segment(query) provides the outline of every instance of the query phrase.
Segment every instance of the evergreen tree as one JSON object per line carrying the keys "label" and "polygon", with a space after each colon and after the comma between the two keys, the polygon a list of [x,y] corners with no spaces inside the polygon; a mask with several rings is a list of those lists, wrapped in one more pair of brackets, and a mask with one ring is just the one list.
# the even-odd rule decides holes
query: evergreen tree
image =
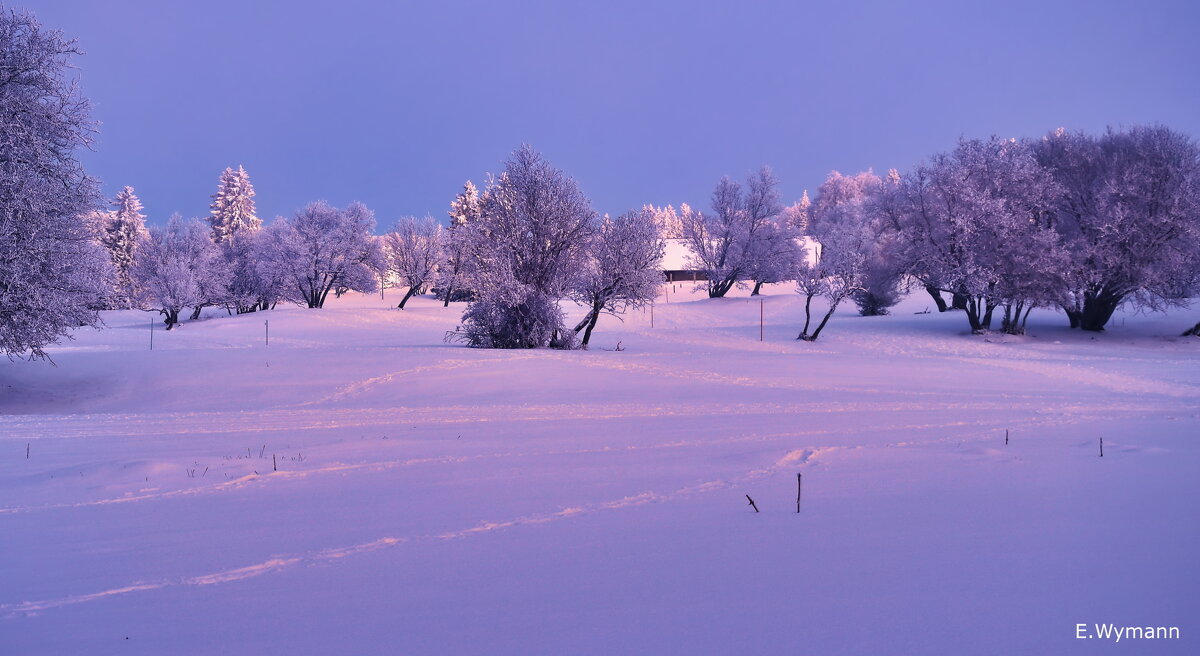
{"label": "evergreen tree", "polygon": [[138,294],[130,272],[135,262],[139,244],[148,234],[145,225],[145,215],[140,212],[144,208],[131,186],[125,186],[112,201],[113,209],[109,215],[102,239],[103,244],[108,250],[115,272],[114,299],[115,307],[131,307]]}
{"label": "evergreen tree", "polygon": [[247,172],[240,165],[236,171],[228,167],[221,173],[217,192],[212,196],[213,200],[208,218],[211,228],[213,241],[218,244],[224,243],[240,230],[258,231],[263,224],[257,216],[254,200],[255,193]]}

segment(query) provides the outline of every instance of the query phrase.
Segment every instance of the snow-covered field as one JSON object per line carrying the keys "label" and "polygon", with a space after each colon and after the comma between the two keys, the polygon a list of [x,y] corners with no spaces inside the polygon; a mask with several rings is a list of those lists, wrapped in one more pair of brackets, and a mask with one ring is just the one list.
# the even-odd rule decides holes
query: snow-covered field
{"label": "snow-covered field", "polygon": [[[57,364],[0,362],[0,654],[800,653],[927,654],[1200,653],[1200,529],[1200,340],[1169,338],[1195,322],[1194,313],[1118,315],[1106,335],[1071,332],[1053,311],[1034,314],[1029,338],[968,336],[962,313],[920,314],[928,299],[915,295],[888,317],[862,319],[845,307],[815,344],[796,342],[802,301],[781,284],[765,297],[765,341],[759,341],[759,299],[703,299],[680,287],[650,313],[602,319],[589,352],[475,350],[442,341],[463,310],[418,297],[402,312],[377,296],[349,295],[320,310],[293,309],[191,322],[149,341],[150,314],[106,312],[107,330],[85,330],[51,353]],[[1180,640],[1135,642],[1076,638],[1076,624],[1180,626]],[[803,474],[802,511],[796,512],[797,473]]]}

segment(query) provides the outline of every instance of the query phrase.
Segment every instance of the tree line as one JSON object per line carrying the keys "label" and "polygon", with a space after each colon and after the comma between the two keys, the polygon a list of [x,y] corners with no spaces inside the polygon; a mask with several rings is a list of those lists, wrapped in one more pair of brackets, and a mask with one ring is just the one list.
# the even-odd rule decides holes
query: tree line
{"label": "tree line", "polygon": [[[211,306],[239,314],[268,310],[282,301],[320,309],[331,293],[371,292],[389,281],[407,288],[399,308],[418,292],[433,291],[442,302],[468,301],[459,326],[447,336],[475,347],[513,348],[587,346],[600,316],[650,304],[662,282],[664,239],[682,239],[710,297],[721,297],[740,285],[757,295],[764,284],[792,281],[806,303],[801,339],[815,341],[841,303],[851,300],[863,315],[885,314],[914,286],[927,292],[939,311],[962,310],[971,329],[1022,332],[1033,307],[1060,307],[1073,328],[1102,331],[1117,307],[1127,303],[1154,310],[1184,304],[1197,288],[1200,253],[1200,150],[1190,137],[1162,126],[1140,126],[1093,135],[1056,130],[1039,139],[964,139],[906,172],[831,174],[813,196],[784,207],[775,175],[765,166],[744,181],[719,180],[706,211],[647,205],[613,217],[596,212],[575,181],[528,146],[518,148],[481,190],[469,180],[451,204],[447,226],[431,218],[402,218],[383,236],[375,236],[375,214],[360,202],[340,209],[319,201],[265,225],[256,214],[253,185],[243,167],[222,172],[206,219],[171,218],[165,226],[148,228],[134,188],[124,187],[105,210],[98,210],[98,183],[86,174],[75,153],[95,138],[89,105],[68,73],[76,44],[24,13],[0,11],[0,269],[0,348],[9,355],[43,357],[45,347],[80,326],[100,326],[100,309],[155,308],[169,328]],[[581,320],[568,326],[560,303],[573,300],[585,310]],[[812,317],[812,301],[821,296],[828,302],[824,316]]]}

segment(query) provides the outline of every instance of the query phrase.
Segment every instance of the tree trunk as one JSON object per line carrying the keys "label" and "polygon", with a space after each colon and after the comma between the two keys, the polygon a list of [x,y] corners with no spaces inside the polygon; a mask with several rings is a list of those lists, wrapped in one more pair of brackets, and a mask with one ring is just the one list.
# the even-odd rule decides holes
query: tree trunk
{"label": "tree trunk", "polygon": [[952,300],[950,309],[957,310],[967,310],[968,308],[970,297],[964,293],[954,293],[952,296]]}
{"label": "tree trunk", "polygon": [[760,291],[763,283],[757,280],[750,295],[752,296],[756,296],[760,295]]}
{"label": "tree trunk", "polygon": [[939,312],[944,312],[948,310],[947,304],[940,291],[934,286],[926,284],[925,289],[934,301],[937,307]]}
{"label": "tree trunk", "polygon": [[799,340],[807,340],[808,336],[808,329],[810,325],[811,315],[811,301],[815,294],[806,294],[805,311],[805,323],[800,335],[796,338]]}
{"label": "tree trunk", "polygon": [[806,338],[806,341],[815,342],[818,338],[820,333],[836,310],[840,303],[840,299],[833,303],[812,335]]}
{"label": "tree trunk", "polygon": [[194,307],[193,311],[190,316],[190,320],[194,321],[199,319],[202,311],[205,305],[201,304]]}
{"label": "tree trunk", "polygon": [[398,305],[398,309],[403,309],[406,303],[414,294],[418,288],[415,286],[410,286],[401,300]]}
{"label": "tree trunk", "polygon": [[454,290],[452,285],[448,285],[444,291],[444,302],[443,307],[447,307],[451,301],[452,295]]}
{"label": "tree trunk", "polygon": [[1198,323],[1188,330],[1184,332],[1181,336],[1185,337],[1190,336],[1200,336],[1200,321]]}
{"label": "tree trunk", "polygon": [[166,316],[165,317],[164,322],[168,331],[172,329],[175,325],[179,323],[178,315],[179,311],[174,309],[167,309],[159,311]]}
{"label": "tree trunk", "polygon": [[717,298],[724,297],[737,280],[728,278],[717,282],[709,281],[709,298]]}
{"label": "tree trunk", "polygon": [[601,313],[599,307],[594,306],[590,314],[590,321],[587,323],[581,343],[581,346],[585,349],[587,348],[591,335]]}
{"label": "tree trunk", "polygon": [[1083,309],[1080,318],[1080,329],[1087,331],[1101,332],[1113,314],[1124,298],[1123,294],[1111,293],[1103,289],[1097,293],[1088,293],[1085,297]]}
{"label": "tree trunk", "polygon": [[1078,310],[1069,308],[1063,305],[1063,309],[1067,316],[1070,328],[1079,328],[1081,323],[1081,318],[1082,312]]}

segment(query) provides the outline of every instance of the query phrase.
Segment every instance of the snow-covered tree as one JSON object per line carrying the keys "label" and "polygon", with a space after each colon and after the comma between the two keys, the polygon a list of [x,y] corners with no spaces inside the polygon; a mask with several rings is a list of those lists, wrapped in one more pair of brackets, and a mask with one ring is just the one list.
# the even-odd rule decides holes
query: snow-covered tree
{"label": "snow-covered tree", "polygon": [[529,348],[543,346],[567,347],[573,334],[564,329],[558,301],[567,294],[576,272],[586,260],[587,243],[595,227],[596,215],[575,182],[526,144],[512,154],[503,173],[490,189],[479,220],[471,227],[470,286],[478,298],[469,305],[459,329],[454,334],[473,346],[496,348]]}
{"label": "snow-covered tree", "polygon": [[954,152],[937,155],[902,179],[900,195],[900,245],[908,271],[924,283],[966,298],[968,323],[974,332],[990,329],[994,308],[1006,304],[1010,320],[1003,329],[1022,333],[1029,307],[1054,302],[1047,296],[1062,273],[1055,263],[1061,256],[1062,245],[1052,227],[1052,203],[1057,190],[1047,171],[1038,164],[1028,146],[1017,141],[994,138],[987,140],[961,140]]}
{"label": "snow-covered tree", "polygon": [[691,208],[684,202],[678,211],[671,205],[660,207],[647,204],[641,210],[651,213],[656,226],[662,239],[678,239],[683,238],[683,225],[680,214],[691,214]]}
{"label": "snow-covered tree", "polygon": [[115,303],[117,307],[130,307],[138,295],[136,287],[130,273],[136,259],[138,247],[148,234],[145,224],[145,215],[140,212],[144,208],[131,186],[125,186],[114,198],[102,239],[103,244],[109,252],[115,272]]}
{"label": "snow-covered tree", "polygon": [[694,212],[680,215],[684,235],[694,255],[693,265],[706,274],[709,297],[723,297],[734,285],[747,278],[754,254],[762,251],[755,242],[768,236],[774,218],[782,211],[777,190],[778,182],[768,167],[764,167],[748,179],[746,188],[726,177],[719,182],[713,193],[711,203],[713,212],[709,214]]}
{"label": "snow-covered tree", "polygon": [[800,200],[793,204],[784,208],[779,216],[782,223],[790,228],[800,235],[805,235],[808,231],[809,215],[811,206],[811,202],[806,189]]}
{"label": "snow-covered tree", "polygon": [[1120,305],[1128,301],[1154,309],[1182,303],[1195,278],[1197,249],[1200,241],[1200,148],[1192,138],[1161,125],[1108,131],[1099,137],[1059,130],[1031,144],[1041,164],[1051,172],[1061,191],[1055,198],[1053,226],[1065,243],[1069,261],[1062,304],[1073,327],[1100,332]]}
{"label": "snow-covered tree", "polygon": [[797,270],[805,262],[806,252],[799,232],[779,216],[768,221],[759,229],[759,234],[748,246],[745,255],[746,263],[744,277],[754,283],[751,295],[759,295],[762,285],[781,282],[795,279]]}
{"label": "snow-covered tree", "polygon": [[79,54],[76,44],[57,31],[44,29],[31,14],[0,7],[0,266],[0,350],[11,357],[46,357],[44,349],[80,326],[98,324],[98,309],[111,284],[107,279],[112,268],[105,253],[95,242],[87,222],[81,219],[97,207],[99,196],[95,182],[84,173],[76,152],[91,143],[95,128],[89,117],[89,103],[79,92],[70,73],[70,57]]}
{"label": "snow-covered tree", "polygon": [[869,170],[849,177],[833,170],[819,189],[817,195],[808,212],[809,232],[824,244],[825,233],[836,230],[852,235],[854,239],[843,239],[843,244],[859,249],[863,267],[853,299],[863,316],[885,315],[902,298],[904,274],[896,257],[894,225],[883,210],[886,197],[894,192],[899,183],[898,177],[890,174],[887,183]]}
{"label": "snow-covered tree", "polygon": [[470,230],[469,226],[477,223],[487,196],[486,191],[481,195],[472,181],[468,180],[463,189],[451,203],[449,228],[443,234],[441,260],[437,268],[436,286],[438,295],[443,301],[443,306],[447,308],[457,293],[463,295],[462,286],[464,279],[468,277]]}
{"label": "snow-covered tree", "polygon": [[254,199],[255,193],[247,172],[239,165],[238,169],[226,168],[222,173],[219,179],[217,192],[212,196],[213,200],[210,206],[210,215],[207,219],[211,228],[212,240],[218,244],[223,244],[232,236],[243,230],[256,231],[262,227],[262,221],[257,217]]}
{"label": "snow-covered tree", "polygon": [[585,349],[600,316],[604,313],[618,316],[628,309],[640,307],[652,301],[664,279],[661,267],[664,245],[654,208],[647,206],[639,210],[630,212],[613,219],[605,216],[588,245],[587,257],[578,273],[570,294],[572,299],[587,308],[587,313],[574,329],[575,334],[584,331],[580,344]]}
{"label": "snow-covered tree", "polygon": [[413,217],[405,217],[398,220],[393,230],[383,236],[384,252],[387,259],[389,272],[393,273],[408,288],[397,307],[403,310],[408,300],[423,287],[433,280],[439,261],[443,254],[443,229],[430,217],[420,220]]}
{"label": "snow-covered tree", "polygon": [[177,213],[170,218],[166,228],[152,227],[140,246],[137,260],[130,272],[140,292],[143,303],[154,306],[163,315],[167,330],[171,330],[179,321],[179,314],[186,307],[201,307],[212,304],[224,293],[228,274],[219,248],[210,240],[206,226],[199,220],[185,221]]}
{"label": "snow-covered tree", "polygon": [[[867,259],[866,254],[871,252],[872,231],[867,227],[855,221],[815,222],[810,226],[821,245],[820,257],[816,265],[803,264],[796,275],[796,291],[806,297],[805,308],[805,324],[797,339],[815,342],[842,302],[862,292]],[[808,333],[811,323],[811,300],[817,296],[823,296],[828,304],[827,311],[812,333]]]}
{"label": "snow-covered tree", "polygon": [[375,222],[373,213],[361,203],[352,203],[345,210],[334,208],[321,200],[310,204],[290,219],[279,217],[261,232],[258,251],[260,274],[265,280],[278,281],[280,298],[313,308],[323,307],[329,292],[339,287],[365,292],[377,291],[378,277],[386,265],[380,245],[371,235]]}

